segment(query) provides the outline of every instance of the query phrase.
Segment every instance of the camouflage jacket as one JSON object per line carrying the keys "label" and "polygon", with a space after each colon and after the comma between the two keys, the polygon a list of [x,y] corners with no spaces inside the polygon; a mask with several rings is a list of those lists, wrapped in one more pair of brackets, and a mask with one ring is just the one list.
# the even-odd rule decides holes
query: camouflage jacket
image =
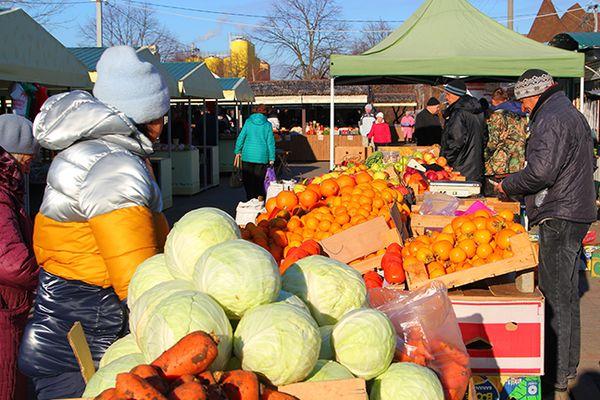
{"label": "camouflage jacket", "polygon": [[502,110],[499,110],[491,114],[487,122],[489,134],[489,139],[485,151],[485,176],[510,174],[517,172],[524,168],[525,158],[525,147],[527,135],[527,119],[511,112]]}

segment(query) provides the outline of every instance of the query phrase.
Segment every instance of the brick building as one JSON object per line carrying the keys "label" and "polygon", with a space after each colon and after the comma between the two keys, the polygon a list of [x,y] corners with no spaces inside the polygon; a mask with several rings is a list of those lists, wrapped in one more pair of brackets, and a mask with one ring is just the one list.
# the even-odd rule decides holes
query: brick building
{"label": "brick building", "polygon": [[593,32],[595,28],[594,18],[594,14],[588,11],[578,3],[573,4],[561,17],[559,13],[551,0],[543,0],[537,15],[527,36],[531,39],[544,43],[549,41],[556,35],[563,32]]}

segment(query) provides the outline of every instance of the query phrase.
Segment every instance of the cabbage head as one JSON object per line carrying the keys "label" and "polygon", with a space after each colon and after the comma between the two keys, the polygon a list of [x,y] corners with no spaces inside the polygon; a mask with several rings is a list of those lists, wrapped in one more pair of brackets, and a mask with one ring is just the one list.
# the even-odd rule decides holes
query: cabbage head
{"label": "cabbage head", "polygon": [[129,334],[119,339],[110,345],[102,357],[99,363],[99,367],[101,368],[113,361],[124,356],[132,354],[141,353],[141,352],[133,335]]}
{"label": "cabbage head", "polygon": [[346,367],[356,376],[369,380],[381,374],[389,367],[395,351],[396,337],[392,323],[384,313],[375,309],[361,308],[350,312],[343,317],[334,328],[332,334],[332,341],[337,361]]}
{"label": "cabbage head", "polygon": [[321,347],[319,357],[320,360],[335,360],[335,355],[332,343],[331,342],[331,335],[335,325],[326,325],[319,328],[321,339]]}
{"label": "cabbage head", "polygon": [[236,240],[229,240],[211,247],[205,251],[196,265],[193,275],[194,282],[198,290],[208,294],[219,303],[230,319],[240,319],[246,311],[260,305],[271,303],[277,299],[281,286],[280,275],[277,264],[271,254],[260,246],[245,240],[240,239]]}
{"label": "cabbage head", "polygon": [[240,238],[240,231],[234,219],[222,210],[208,207],[191,211],[184,215],[174,226],[167,237],[165,248],[165,254],[168,268],[173,276],[178,279],[192,280],[193,271],[198,260],[209,247],[230,240]]}
{"label": "cabbage head", "polygon": [[306,378],[317,362],[320,346],[320,337],[317,324],[305,311],[296,306],[283,303],[275,303],[257,307],[249,311],[242,317],[234,335],[234,353],[242,362],[242,369],[253,371],[272,384],[276,386],[289,384],[301,381]]}
{"label": "cabbage head", "polygon": [[210,367],[210,370],[223,370],[231,355],[232,337],[232,328],[222,308],[209,295],[196,291],[184,291],[175,293],[161,301],[154,309],[145,326],[144,330],[139,338],[138,342],[147,362],[152,362],[161,354],[189,333],[200,330],[217,336],[219,340],[217,357]]}
{"label": "cabbage head", "polygon": [[147,259],[137,267],[130,281],[128,291],[127,303],[130,310],[133,306],[133,305],[141,295],[158,284],[176,279],[171,274],[167,268],[164,254],[158,254]]}
{"label": "cabbage head", "polygon": [[129,318],[129,322],[130,332],[134,335],[139,347],[140,341],[140,334],[143,330],[148,320],[153,313],[156,306],[164,299],[175,293],[183,291],[196,290],[191,282],[182,280],[173,280],[157,285],[143,294],[130,309]]}
{"label": "cabbage head", "polygon": [[340,364],[334,361],[328,360],[322,360],[318,360],[316,365],[307,378],[306,381],[312,382],[327,381],[349,379],[354,378],[354,376],[347,368]]}
{"label": "cabbage head", "polygon": [[120,373],[128,372],[137,365],[146,363],[142,354],[136,353],[138,354],[131,354],[117,359],[98,369],[89,381],[81,398],[94,398],[102,392],[107,389],[115,387],[116,383],[116,376]]}
{"label": "cabbage head", "polygon": [[393,363],[385,372],[374,379],[370,393],[369,400],[392,400],[403,399],[436,400],[444,400],[444,396],[442,386],[436,374],[431,370],[427,368],[413,363],[405,362]]}
{"label": "cabbage head", "polygon": [[307,313],[312,316],[308,307],[299,297],[291,293],[287,292],[281,289],[276,302],[279,302],[293,305],[299,307]]}
{"label": "cabbage head", "polygon": [[362,307],[366,300],[366,286],[359,272],[343,263],[323,256],[311,256],[300,260],[287,269],[282,278],[282,286],[283,290],[293,293],[306,303],[319,326],[336,324],[341,317],[349,311]]}

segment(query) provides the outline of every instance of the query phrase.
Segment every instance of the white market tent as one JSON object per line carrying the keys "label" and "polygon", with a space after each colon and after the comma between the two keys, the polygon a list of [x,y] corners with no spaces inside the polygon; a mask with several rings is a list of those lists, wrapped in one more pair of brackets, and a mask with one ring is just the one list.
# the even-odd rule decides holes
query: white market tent
{"label": "white market tent", "polygon": [[63,88],[82,88],[89,87],[90,81],[87,70],[83,64],[73,55],[55,38],[21,9],[0,10],[0,35],[3,39],[0,43],[0,87],[5,89],[13,82],[25,82],[38,83],[48,86]]}
{"label": "white market tent", "polygon": [[175,79],[178,83],[179,92],[181,97],[192,97],[206,99],[224,99],[223,90],[208,68],[204,63],[194,62],[168,62],[162,64],[171,77]]}

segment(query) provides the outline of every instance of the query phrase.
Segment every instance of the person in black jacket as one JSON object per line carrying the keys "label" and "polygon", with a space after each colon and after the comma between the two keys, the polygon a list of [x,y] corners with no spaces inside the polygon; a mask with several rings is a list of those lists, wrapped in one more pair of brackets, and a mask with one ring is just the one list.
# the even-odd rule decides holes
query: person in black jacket
{"label": "person in black jacket", "polygon": [[441,155],[447,159],[449,165],[466,177],[468,181],[483,182],[484,168],[483,149],[485,144],[486,128],[484,114],[479,101],[468,94],[465,83],[460,80],[454,80],[443,86],[449,105],[445,113],[446,123],[442,134],[441,145]]}
{"label": "person in black jacket", "polygon": [[440,104],[439,99],[432,97],[428,100],[426,108],[417,114],[415,124],[415,131],[414,135],[419,146],[428,146],[441,143],[442,128],[439,116]]}
{"label": "person in black jacket", "polygon": [[499,185],[499,190],[509,195],[525,195],[527,214],[531,224],[540,226],[539,285],[546,298],[546,366],[543,380],[544,386],[553,386],[556,399],[568,399],[567,386],[568,380],[575,378],[580,354],[580,323],[577,261],[582,247],[582,241],[588,230],[591,222],[596,221],[596,212],[593,175],[595,163],[591,130],[585,117],[575,108],[567,97],[555,84],[553,79],[547,72],[540,70],[528,70],[519,79],[515,87],[515,97],[522,101],[522,110],[530,113],[529,134],[526,150],[526,165],[524,169],[505,178]]}

